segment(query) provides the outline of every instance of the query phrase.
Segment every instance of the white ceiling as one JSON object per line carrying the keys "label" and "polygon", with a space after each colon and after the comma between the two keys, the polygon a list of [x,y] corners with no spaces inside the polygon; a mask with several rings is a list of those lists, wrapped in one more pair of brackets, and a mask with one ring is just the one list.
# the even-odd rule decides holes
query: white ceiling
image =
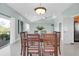
{"label": "white ceiling", "polygon": [[63,14],[67,16],[72,17],[77,15],[78,17],[79,13],[79,3],[74,3],[74,4],[65,10],[64,10]]}
{"label": "white ceiling", "polygon": [[[42,17],[44,20],[44,17],[51,17],[52,19],[53,15],[55,19],[55,15],[56,16],[62,13],[63,13],[64,10],[68,8],[68,7],[72,5],[71,3],[42,3],[41,6],[44,6],[47,10],[47,12],[43,15],[40,16],[35,13],[34,8],[39,7],[41,5],[38,3],[8,3],[9,6],[21,14],[26,18],[31,21],[36,21],[41,19]],[[51,22],[51,21],[50,20],[50,22]]]}

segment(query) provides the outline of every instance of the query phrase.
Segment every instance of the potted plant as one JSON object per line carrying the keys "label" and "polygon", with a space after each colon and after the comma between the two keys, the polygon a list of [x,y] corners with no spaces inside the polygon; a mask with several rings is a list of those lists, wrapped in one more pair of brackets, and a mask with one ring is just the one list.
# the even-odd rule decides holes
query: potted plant
{"label": "potted plant", "polygon": [[45,28],[42,26],[38,26],[36,27],[39,33],[40,35],[41,33],[41,31]]}
{"label": "potted plant", "polygon": [[37,30],[41,31],[42,30],[45,28],[42,26],[37,26]]}

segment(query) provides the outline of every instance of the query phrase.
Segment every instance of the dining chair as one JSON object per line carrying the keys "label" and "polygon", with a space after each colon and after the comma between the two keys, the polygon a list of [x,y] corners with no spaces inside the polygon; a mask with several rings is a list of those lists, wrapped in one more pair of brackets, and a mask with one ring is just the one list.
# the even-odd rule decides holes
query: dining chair
{"label": "dining chair", "polygon": [[56,55],[58,55],[57,42],[57,37],[56,33],[51,33],[53,34],[43,34],[44,37],[43,38],[44,46],[43,51],[43,55],[47,54],[48,53],[52,55],[58,56]]}
{"label": "dining chair", "polygon": [[61,39],[60,41],[61,36],[61,32],[57,32],[55,31],[52,33],[57,34],[57,41],[58,51],[61,56],[61,50],[60,47],[61,49],[60,44]]}
{"label": "dining chair", "polygon": [[20,33],[21,41],[21,55],[26,55],[25,50],[26,52],[25,48],[26,48],[27,36],[27,32],[22,32]]}
{"label": "dining chair", "polygon": [[28,40],[27,46],[28,44],[27,53],[27,57],[28,55],[33,56],[33,54],[38,54],[40,57],[40,35],[38,34],[28,34],[27,38]]}

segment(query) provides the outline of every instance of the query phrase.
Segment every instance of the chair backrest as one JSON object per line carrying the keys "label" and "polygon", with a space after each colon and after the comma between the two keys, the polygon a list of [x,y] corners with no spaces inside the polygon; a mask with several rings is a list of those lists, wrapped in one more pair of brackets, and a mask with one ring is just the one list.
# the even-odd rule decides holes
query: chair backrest
{"label": "chair backrest", "polygon": [[38,34],[28,34],[27,36],[28,40],[35,41],[39,41],[40,39],[40,35]]}
{"label": "chair backrest", "polygon": [[48,46],[49,48],[50,46],[52,50],[52,47],[54,51],[54,55],[57,56],[58,54],[58,47],[57,43],[58,45],[57,38],[57,33],[55,31],[54,33],[46,34],[44,34],[43,43],[44,41],[44,49]]}
{"label": "chair backrest", "polygon": [[46,34],[42,35],[45,37],[43,37],[44,45],[48,45],[51,44],[52,46],[56,46],[57,44],[57,37],[56,33],[52,33],[50,34]]}
{"label": "chair backrest", "polygon": [[27,34],[27,42],[28,40],[27,47],[28,45],[27,49],[27,53],[28,55],[31,54],[39,54],[40,56],[40,35],[38,34]]}

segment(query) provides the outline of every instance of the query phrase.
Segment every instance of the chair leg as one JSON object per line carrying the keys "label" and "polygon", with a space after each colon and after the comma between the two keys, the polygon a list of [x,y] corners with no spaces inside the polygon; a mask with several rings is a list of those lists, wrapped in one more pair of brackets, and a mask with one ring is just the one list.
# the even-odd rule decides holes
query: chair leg
{"label": "chair leg", "polygon": [[61,56],[61,50],[59,46],[59,53]]}
{"label": "chair leg", "polygon": [[23,47],[24,52],[23,50],[23,56],[26,56],[26,43],[24,43],[24,49]]}
{"label": "chair leg", "polygon": [[21,45],[21,54],[22,56],[22,51],[23,47]]}
{"label": "chair leg", "polygon": [[51,53],[49,54],[53,56],[53,53]]}
{"label": "chair leg", "polygon": [[57,56],[58,56],[58,49],[57,48],[59,47],[55,47],[54,55]]}
{"label": "chair leg", "polygon": [[30,56],[32,56],[32,53],[30,53]]}

